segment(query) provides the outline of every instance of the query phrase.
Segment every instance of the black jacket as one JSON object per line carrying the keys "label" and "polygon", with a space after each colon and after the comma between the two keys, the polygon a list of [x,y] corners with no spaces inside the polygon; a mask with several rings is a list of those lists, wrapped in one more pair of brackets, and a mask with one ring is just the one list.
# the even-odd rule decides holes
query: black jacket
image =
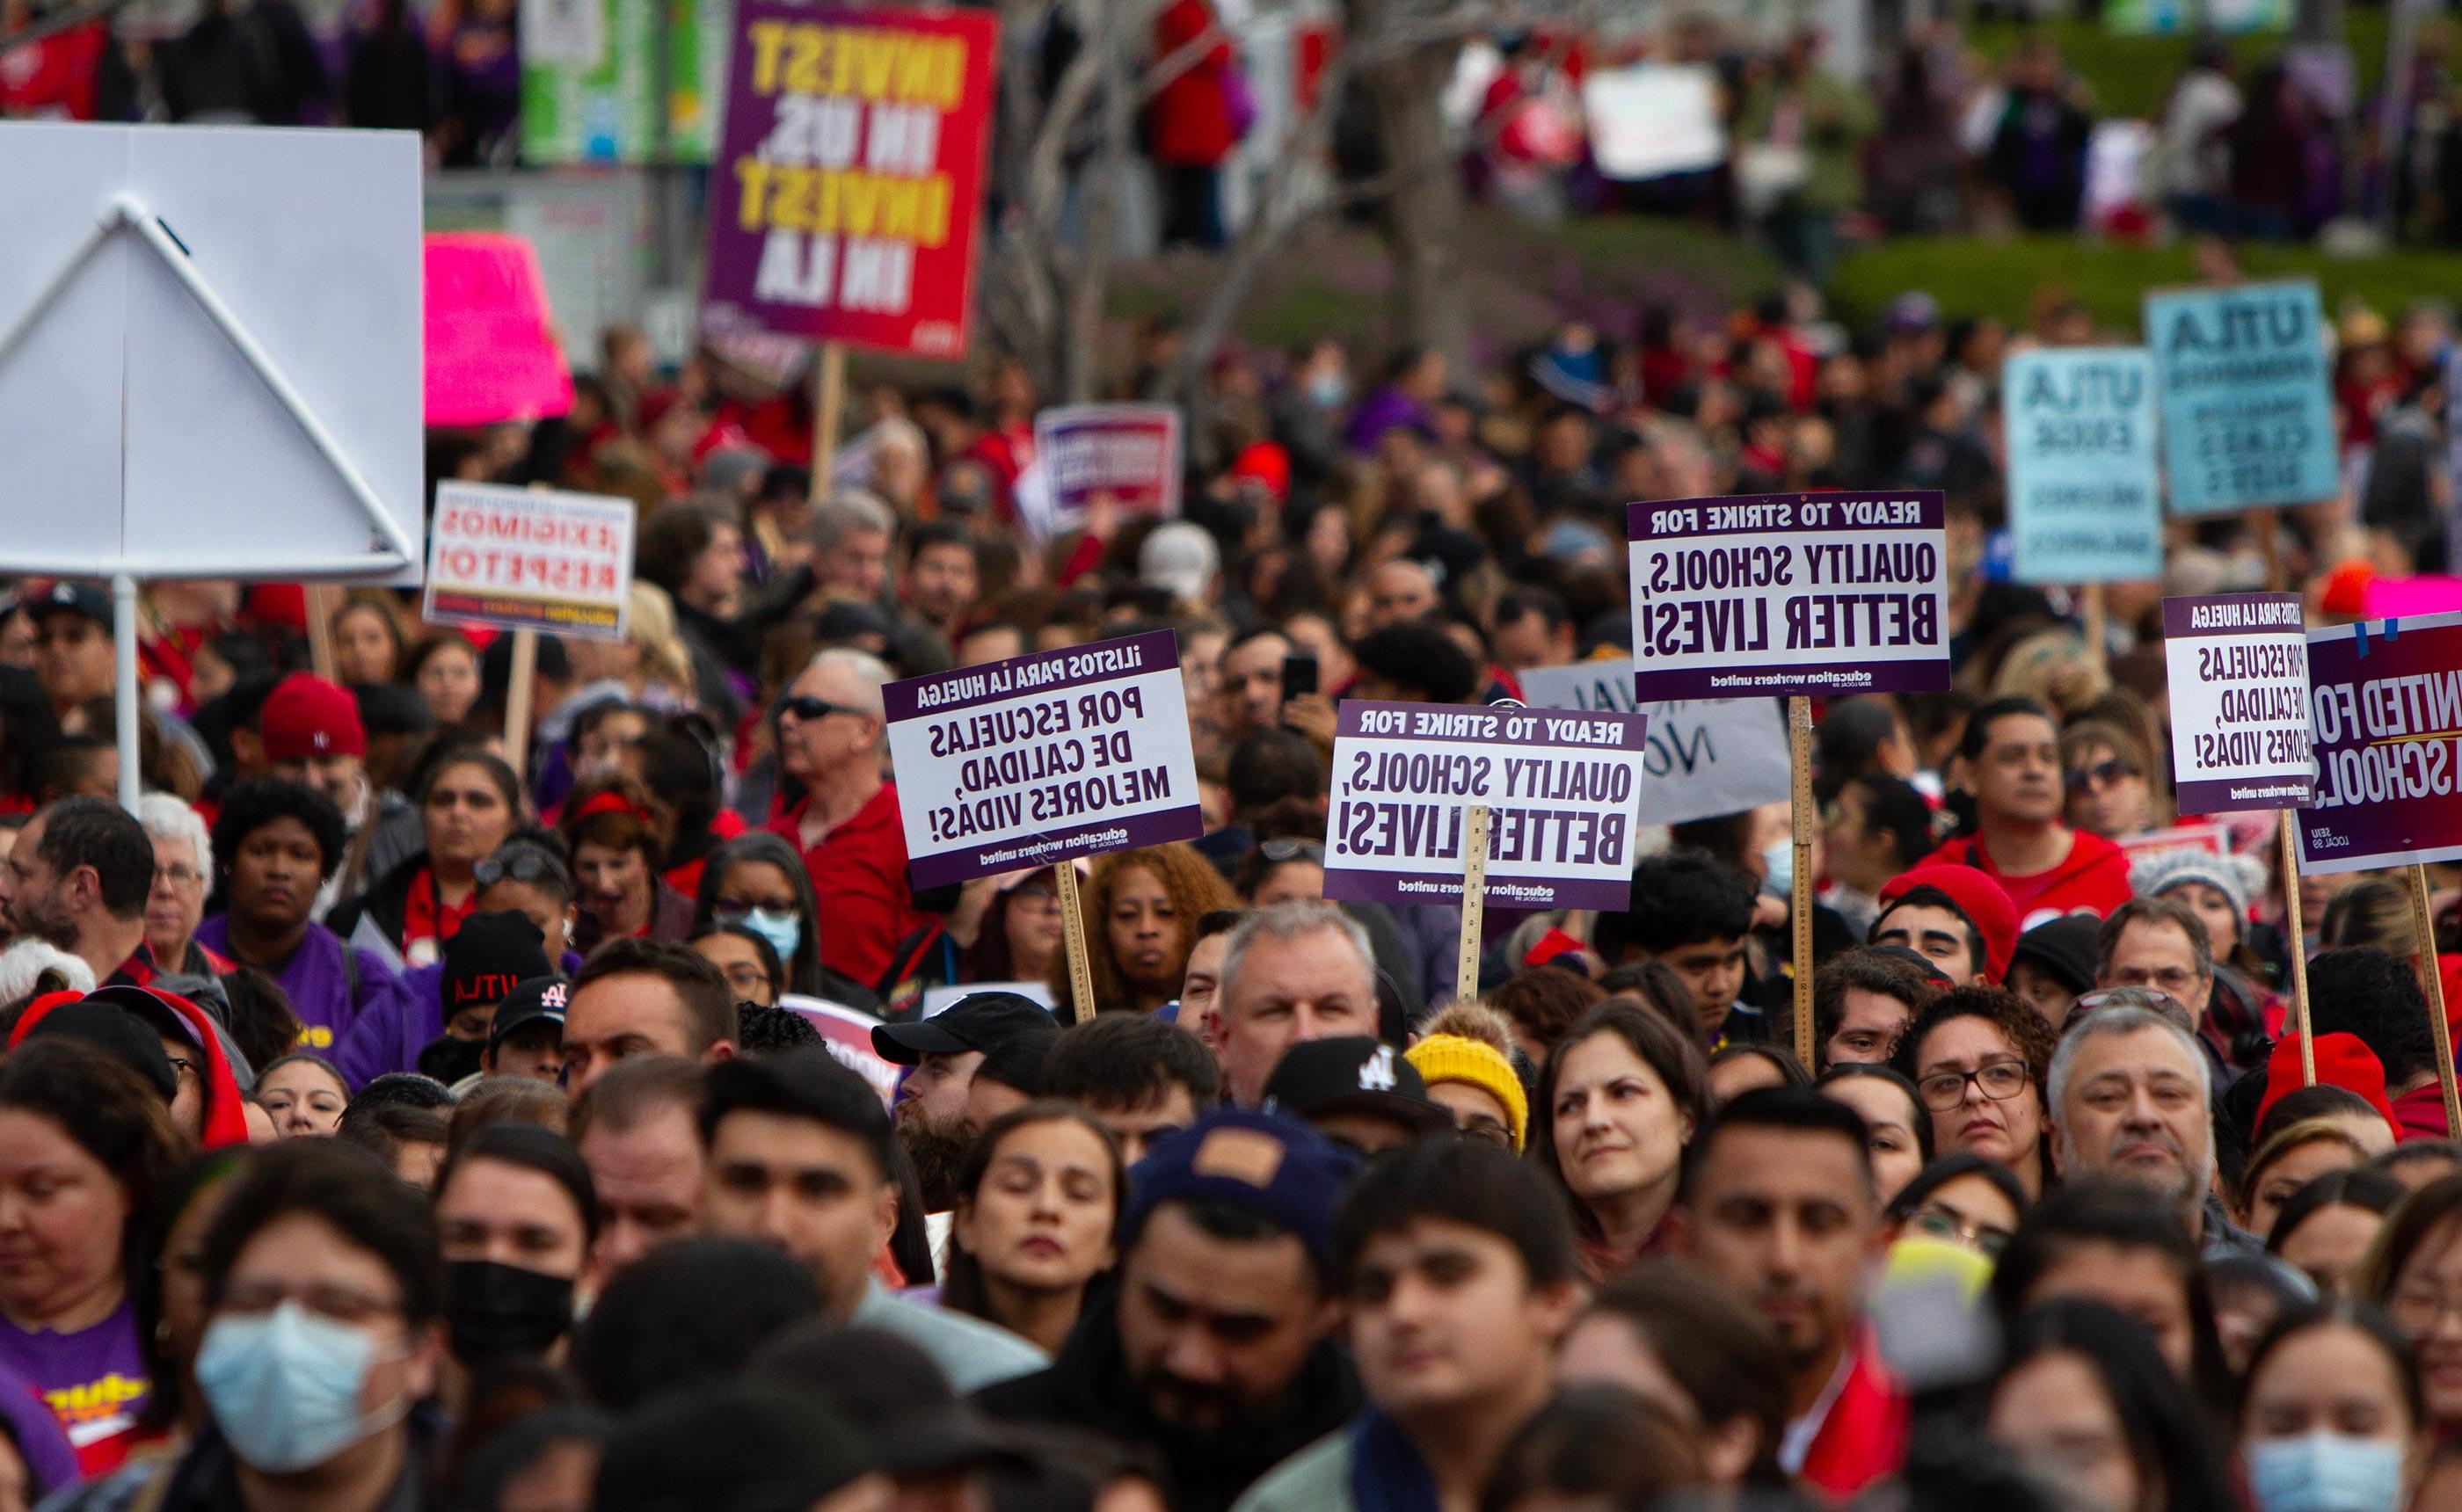
{"label": "black jacket", "polygon": [[1112,1303],[1095,1304],[1073,1330],[1051,1368],[983,1389],[974,1399],[989,1415],[1010,1421],[1055,1423],[1092,1430],[1128,1442],[1150,1443],[1162,1454],[1173,1480],[1171,1502],[1180,1512],[1226,1512],[1242,1492],[1280,1462],[1348,1422],[1361,1407],[1362,1395],[1349,1358],[1328,1339],[1312,1349],[1285,1405],[1271,1415],[1214,1434],[1198,1433],[1156,1419],[1125,1371]]}

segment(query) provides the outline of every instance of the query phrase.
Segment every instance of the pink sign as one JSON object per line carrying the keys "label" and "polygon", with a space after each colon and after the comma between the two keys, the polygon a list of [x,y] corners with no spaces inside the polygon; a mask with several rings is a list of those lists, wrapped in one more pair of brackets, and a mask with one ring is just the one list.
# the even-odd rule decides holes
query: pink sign
{"label": "pink sign", "polygon": [[507,233],[431,233],[424,237],[425,333],[425,422],[431,426],[464,426],[534,420],[567,413],[574,403],[571,375],[555,334],[537,258],[527,239]]}
{"label": "pink sign", "polygon": [[2367,617],[2387,619],[2462,611],[2462,577],[2434,574],[2426,574],[2406,578],[2380,578],[2370,583],[2365,592],[2365,606]]}

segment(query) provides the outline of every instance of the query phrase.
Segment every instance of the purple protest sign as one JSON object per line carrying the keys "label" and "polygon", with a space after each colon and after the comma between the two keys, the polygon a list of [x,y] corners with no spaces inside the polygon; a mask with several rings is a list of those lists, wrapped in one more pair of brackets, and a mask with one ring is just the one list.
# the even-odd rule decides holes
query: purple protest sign
{"label": "purple protest sign", "polygon": [[1465,810],[1477,803],[1492,810],[1484,897],[1491,907],[1623,909],[1629,900],[1636,813],[1647,750],[1644,717],[1608,712],[1344,701],[1339,709],[1325,860],[1327,899],[1415,904],[1459,902],[1463,894]]}
{"label": "purple protest sign", "polygon": [[1938,691],[1950,686],[1943,494],[1930,489],[1897,493],[1789,494],[1639,503],[1627,507],[1636,699],[1642,702],[1685,699]]}
{"label": "purple protest sign", "polygon": [[1203,832],[1176,635],[1165,632],[1029,655],[887,684],[882,695],[915,888],[929,888],[1112,851],[1195,838]]}
{"label": "purple protest sign", "polygon": [[2315,799],[2297,817],[2300,872],[2314,875],[2462,859],[2462,613],[2404,619],[2369,621],[2311,632],[2307,637],[2317,778]]}
{"label": "purple protest sign", "polygon": [[1049,518],[1036,521],[1047,536],[1078,528],[1096,494],[1109,493],[1127,515],[1171,517],[1179,513],[1182,466],[1180,413],[1176,406],[1137,404],[1086,404],[1043,411],[1036,417],[1035,465],[1042,470]]}
{"label": "purple protest sign", "polygon": [[2162,603],[2177,808],[2182,816],[2235,810],[2296,809],[2310,803],[2315,789],[2310,747],[2307,649],[2300,597],[2286,593],[2168,597]]}

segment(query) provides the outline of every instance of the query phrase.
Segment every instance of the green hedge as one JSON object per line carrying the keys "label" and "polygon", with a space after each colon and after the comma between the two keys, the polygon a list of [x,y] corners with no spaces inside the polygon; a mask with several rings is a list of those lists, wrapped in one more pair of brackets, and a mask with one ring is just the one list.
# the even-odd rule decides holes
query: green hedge
{"label": "green hedge", "polygon": [[[1868,319],[1900,292],[1927,291],[1953,315],[1991,314],[2015,324],[2028,319],[2038,291],[2056,285],[2087,305],[2100,323],[2135,330],[2147,291],[2194,282],[2188,246],[2141,247],[2082,242],[2072,237],[2045,236],[1998,240],[1976,238],[1899,239],[1864,246],[1844,259],[1830,295],[1834,306],[1850,319]],[[2320,280],[2328,315],[2338,314],[2354,297],[2390,318],[2415,300],[2462,298],[2462,253],[2407,248],[2367,258],[2337,259],[2308,246],[2245,246],[2239,248],[2240,265],[2251,278],[2312,275]]]}

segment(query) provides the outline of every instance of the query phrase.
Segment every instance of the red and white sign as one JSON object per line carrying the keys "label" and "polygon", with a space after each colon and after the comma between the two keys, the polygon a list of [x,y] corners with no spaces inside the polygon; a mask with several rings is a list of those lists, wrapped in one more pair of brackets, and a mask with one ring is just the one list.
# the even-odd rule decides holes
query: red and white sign
{"label": "red and white sign", "polygon": [[447,481],[438,487],[422,616],[433,623],[472,623],[609,639],[623,638],[633,573],[635,506],[628,500],[583,494]]}

